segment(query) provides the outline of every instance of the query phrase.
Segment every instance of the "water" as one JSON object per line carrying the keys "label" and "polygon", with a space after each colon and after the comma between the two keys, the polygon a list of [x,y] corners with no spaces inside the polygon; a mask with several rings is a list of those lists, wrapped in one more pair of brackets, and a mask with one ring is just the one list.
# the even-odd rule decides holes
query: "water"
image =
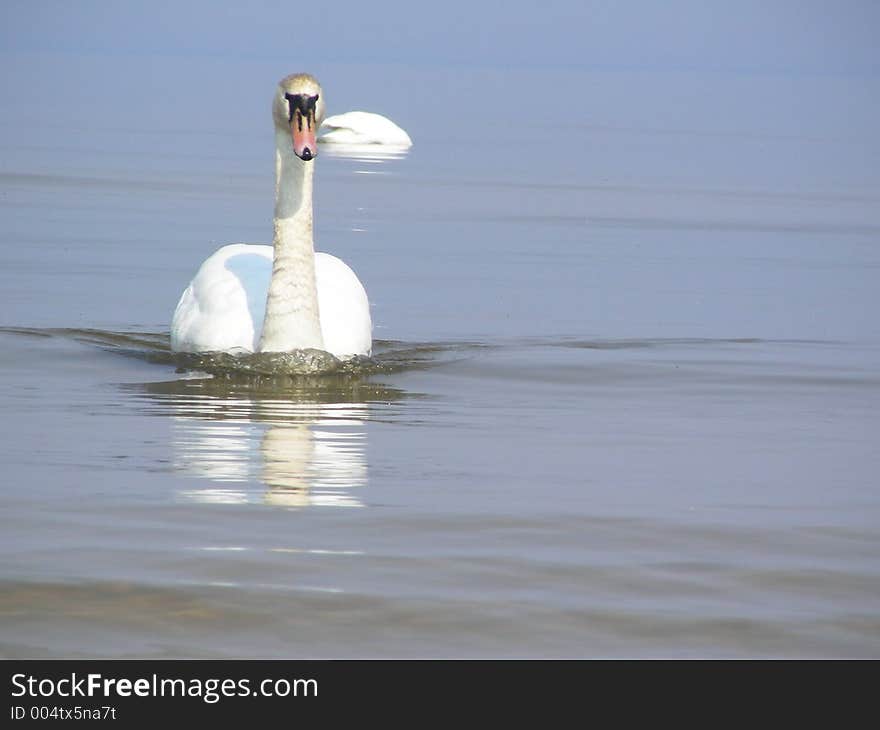
{"label": "water", "polygon": [[[152,56],[133,96],[115,96],[131,74],[97,55],[7,54],[0,206],[2,545],[0,651],[4,656],[331,657],[877,656],[880,652],[880,323],[880,148],[880,98],[872,77],[510,70],[432,66],[315,64],[332,112],[367,106],[399,121],[416,143],[405,157],[322,153],[316,163],[316,242],[357,270],[372,299],[376,361],[351,372],[302,379],[205,376],[168,352],[168,323],[180,292],[203,258],[224,242],[269,240],[273,177],[268,99],[275,79],[298,69],[265,62]],[[67,76],[53,100],[67,116],[45,115],[41,88],[61,59]],[[206,124],[198,88],[216,89],[221,80],[230,106]],[[517,91],[542,84],[547,113],[521,114]],[[362,81],[380,74],[391,93],[366,95]]]}

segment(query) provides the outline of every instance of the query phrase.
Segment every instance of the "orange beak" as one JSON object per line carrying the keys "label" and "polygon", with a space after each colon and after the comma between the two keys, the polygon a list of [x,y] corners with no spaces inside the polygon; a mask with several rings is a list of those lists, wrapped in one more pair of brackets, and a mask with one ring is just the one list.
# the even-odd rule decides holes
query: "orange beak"
{"label": "orange beak", "polygon": [[290,122],[294,151],[297,156],[306,161],[313,159],[317,154],[316,130],[315,115],[314,109],[310,109],[304,113],[298,107],[294,112]]}

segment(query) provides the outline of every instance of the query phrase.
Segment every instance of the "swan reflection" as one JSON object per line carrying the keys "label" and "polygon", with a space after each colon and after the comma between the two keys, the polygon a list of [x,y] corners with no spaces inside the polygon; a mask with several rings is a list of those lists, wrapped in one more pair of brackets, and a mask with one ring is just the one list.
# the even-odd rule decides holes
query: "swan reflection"
{"label": "swan reflection", "polygon": [[[410,150],[409,146],[386,144],[335,143],[333,144],[322,144],[320,148],[320,154],[330,157],[346,159],[366,163],[378,163],[402,159],[407,156]],[[361,173],[367,172],[378,173],[374,170],[363,171]]]}
{"label": "swan reflection", "polygon": [[368,482],[366,423],[403,394],[380,385],[324,379],[317,388],[306,385],[284,389],[275,388],[263,390],[220,379],[203,378],[143,385],[153,404],[172,417],[172,466],[175,471],[208,480],[210,484],[180,492],[183,499],[212,504],[263,503],[291,508],[311,506],[363,507],[359,493]]}

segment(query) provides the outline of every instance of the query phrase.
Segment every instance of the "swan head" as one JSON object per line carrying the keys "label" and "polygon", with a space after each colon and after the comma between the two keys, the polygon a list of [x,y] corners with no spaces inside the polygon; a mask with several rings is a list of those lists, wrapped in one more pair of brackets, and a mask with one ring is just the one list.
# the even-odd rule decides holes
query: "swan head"
{"label": "swan head", "polygon": [[317,154],[316,134],[325,115],[325,106],[321,86],[315,78],[308,74],[301,73],[287,76],[279,82],[273,102],[273,116],[276,129],[290,135],[294,153],[304,161],[312,160]]}

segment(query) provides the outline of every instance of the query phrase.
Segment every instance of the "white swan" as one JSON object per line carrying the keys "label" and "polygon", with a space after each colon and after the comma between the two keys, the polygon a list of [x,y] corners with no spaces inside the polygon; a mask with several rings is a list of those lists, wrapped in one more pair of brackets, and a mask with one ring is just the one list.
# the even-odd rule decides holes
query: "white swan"
{"label": "white swan", "polygon": [[408,149],[412,144],[411,138],[404,130],[388,118],[378,114],[360,111],[353,111],[328,117],[323,121],[318,134],[318,142],[348,145],[373,144],[388,145]]}
{"label": "white swan", "polygon": [[325,106],[321,87],[311,75],[295,74],[281,79],[273,101],[276,149],[276,190],[273,245],[235,244],[222,247],[204,262],[181,296],[171,323],[171,349],[183,352],[283,352],[310,347],[326,351],[342,359],[371,354],[372,326],[366,291],[353,271],[337,257],[313,251],[313,161],[318,151],[315,134],[323,119]]}

